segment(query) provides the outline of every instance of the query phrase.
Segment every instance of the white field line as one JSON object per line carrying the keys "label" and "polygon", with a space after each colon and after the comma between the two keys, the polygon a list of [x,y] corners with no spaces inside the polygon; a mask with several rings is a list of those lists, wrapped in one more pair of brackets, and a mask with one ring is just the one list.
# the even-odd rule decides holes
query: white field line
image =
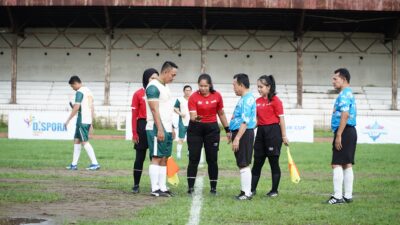
{"label": "white field line", "polygon": [[195,191],[194,193],[191,207],[189,220],[188,225],[198,225],[200,221],[201,210],[202,204],[202,195],[204,179],[204,176],[201,176],[196,179],[195,187]]}

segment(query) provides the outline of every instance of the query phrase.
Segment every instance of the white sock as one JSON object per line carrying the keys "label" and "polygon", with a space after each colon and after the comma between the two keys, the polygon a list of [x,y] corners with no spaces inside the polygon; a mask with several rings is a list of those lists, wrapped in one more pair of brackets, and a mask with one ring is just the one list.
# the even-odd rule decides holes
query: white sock
{"label": "white sock", "polygon": [[86,150],[89,157],[93,165],[94,164],[98,164],[94,151],[94,150],[90,143],[87,142],[84,146],[85,150]]}
{"label": "white sock", "polygon": [[244,191],[246,196],[250,196],[251,194],[251,180],[252,176],[251,171],[249,167],[245,167],[245,168],[240,169],[241,183],[241,190]]}
{"label": "white sock", "polygon": [[177,158],[180,159],[181,157],[182,144],[179,144],[178,142],[177,147]]}
{"label": "white sock", "polygon": [[77,165],[78,164],[79,156],[80,158],[81,148],[81,144],[74,144],[73,160],[71,164],[73,165]]}
{"label": "white sock", "polygon": [[149,173],[151,184],[151,186],[152,192],[160,189],[158,182],[159,182],[159,172],[160,170],[159,165],[150,164],[149,169]]}
{"label": "white sock", "polygon": [[350,199],[352,198],[353,186],[354,176],[352,167],[348,168],[343,170],[344,180],[344,197],[348,199]]}
{"label": "white sock", "polygon": [[343,177],[343,168],[339,166],[333,169],[333,181],[334,193],[334,197],[337,199],[342,199],[342,195]]}
{"label": "white sock", "polygon": [[167,182],[167,167],[165,166],[159,166],[159,174],[158,181],[160,188],[161,191],[167,191],[166,180]]}

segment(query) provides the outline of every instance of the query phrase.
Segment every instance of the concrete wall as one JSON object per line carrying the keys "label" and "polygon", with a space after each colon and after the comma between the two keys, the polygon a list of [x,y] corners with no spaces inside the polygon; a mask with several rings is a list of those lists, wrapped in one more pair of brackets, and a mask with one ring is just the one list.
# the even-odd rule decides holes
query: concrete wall
{"label": "concrete wall", "polygon": [[[98,81],[104,81],[104,70],[105,52],[104,47],[105,37],[100,29],[69,29],[59,35],[55,29],[27,29],[25,39],[19,38],[18,59],[18,80],[29,81],[66,81],[73,74],[80,75],[83,80]],[[230,83],[233,75],[240,72],[249,74],[253,83],[261,74],[274,74],[278,84],[296,84],[296,59],[295,44],[292,39],[293,34],[289,32],[271,31],[259,31],[255,33],[249,33],[245,31],[227,30],[210,31],[208,35],[207,72],[211,74],[215,83]],[[355,86],[391,86],[391,42],[385,45],[380,41],[383,37],[377,34],[354,34],[347,40],[342,33],[328,33],[314,32],[305,34],[304,43],[304,85],[329,85],[331,75],[336,68],[347,67],[352,75],[351,83]],[[196,30],[164,30],[158,31],[143,29],[119,29],[114,32],[112,55],[111,81],[121,81],[140,82],[143,70],[149,67],[160,68],[163,61],[168,60],[176,62],[180,68],[176,82],[191,82],[196,81],[200,70],[200,57],[201,36]],[[0,76],[0,80],[10,80],[11,68],[11,52],[8,43],[11,43],[11,36],[6,34],[0,34]]]}

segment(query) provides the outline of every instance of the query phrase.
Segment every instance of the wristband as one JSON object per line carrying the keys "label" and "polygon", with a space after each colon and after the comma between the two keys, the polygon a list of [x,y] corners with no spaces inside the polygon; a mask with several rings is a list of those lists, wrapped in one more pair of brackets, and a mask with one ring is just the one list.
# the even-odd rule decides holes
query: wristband
{"label": "wristband", "polygon": [[227,126],[228,127],[224,127],[224,128],[226,132],[227,133],[231,132],[230,131],[229,127]]}

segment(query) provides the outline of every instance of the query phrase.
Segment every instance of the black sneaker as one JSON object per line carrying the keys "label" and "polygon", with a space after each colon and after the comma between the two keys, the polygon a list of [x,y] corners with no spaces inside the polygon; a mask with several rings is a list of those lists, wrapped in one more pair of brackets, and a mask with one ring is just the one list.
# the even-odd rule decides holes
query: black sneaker
{"label": "black sneaker", "polygon": [[165,197],[172,197],[175,195],[170,191],[169,190],[161,192],[166,196],[162,196]]}
{"label": "black sneaker", "polygon": [[151,191],[151,195],[155,197],[171,197],[171,195],[169,193],[161,191],[162,190],[157,190],[152,192]]}
{"label": "black sneaker", "polygon": [[140,191],[139,185],[134,185],[134,187],[132,189],[132,193],[134,194],[138,194]]}
{"label": "black sneaker", "polygon": [[347,203],[352,203],[353,201],[353,199],[351,198],[347,198],[343,197],[344,202]]}
{"label": "black sneaker", "polygon": [[278,197],[278,192],[276,191],[271,191],[266,194],[267,196],[272,198],[277,197]]}
{"label": "black sneaker", "polygon": [[189,194],[193,194],[194,192],[194,188],[189,188],[187,192]]}
{"label": "black sneaker", "polygon": [[250,196],[245,195],[245,192],[241,191],[241,193],[235,197],[237,200],[250,200],[253,198]]}
{"label": "black sneaker", "polygon": [[161,190],[155,190],[157,191],[153,191],[152,190],[151,195],[155,197],[159,197],[161,193]]}
{"label": "black sneaker", "polygon": [[217,194],[217,190],[215,188],[211,188],[210,193],[212,195],[216,196]]}
{"label": "black sneaker", "polygon": [[333,204],[331,205],[336,204],[342,204],[346,202],[342,199],[344,198],[340,199],[338,199],[333,196],[331,196],[331,198],[327,200],[327,202],[325,203],[329,204]]}

